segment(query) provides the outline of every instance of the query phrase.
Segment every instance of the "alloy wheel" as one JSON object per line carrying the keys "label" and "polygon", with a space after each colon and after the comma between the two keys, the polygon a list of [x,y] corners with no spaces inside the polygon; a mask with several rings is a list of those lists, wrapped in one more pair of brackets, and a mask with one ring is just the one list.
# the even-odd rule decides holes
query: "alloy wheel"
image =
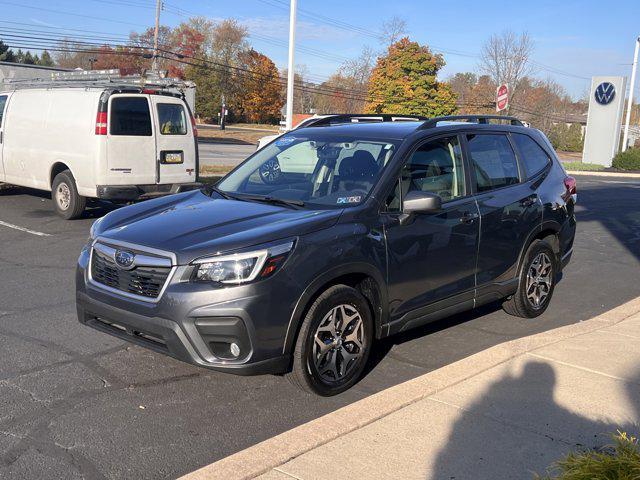
{"label": "alloy wheel", "polygon": [[527,273],[526,286],[526,296],[531,306],[535,309],[539,309],[543,306],[551,291],[553,268],[552,262],[547,253],[541,252],[534,259],[531,264]]}
{"label": "alloy wheel", "polygon": [[328,383],[335,383],[345,378],[362,359],[365,349],[364,325],[362,316],[354,306],[346,304],[342,304],[333,308],[324,316],[317,329],[314,336],[313,356],[314,364],[322,380]]}

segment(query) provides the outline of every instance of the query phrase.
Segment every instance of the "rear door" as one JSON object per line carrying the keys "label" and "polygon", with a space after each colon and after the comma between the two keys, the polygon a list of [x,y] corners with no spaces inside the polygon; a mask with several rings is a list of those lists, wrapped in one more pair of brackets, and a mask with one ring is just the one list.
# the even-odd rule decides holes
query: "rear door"
{"label": "rear door", "polygon": [[150,97],[153,108],[153,114],[156,133],[156,146],[158,165],[158,184],[194,182],[196,178],[196,156],[194,134],[187,108],[182,100],[175,97],[159,95],[151,95]]}
{"label": "rear door", "polygon": [[4,133],[5,113],[8,101],[8,94],[0,94],[0,181],[4,181],[5,177],[3,158]]}
{"label": "rear door", "polygon": [[109,127],[107,141],[107,169],[108,183],[112,185],[147,185],[157,183],[156,140],[156,133],[152,119],[149,95],[139,94],[114,94],[109,99],[108,115],[109,119]]}
{"label": "rear door", "polygon": [[478,133],[467,134],[466,140],[472,180],[481,218],[480,238],[478,260],[477,283],[478,287],[498,282],[507,282],[515,277],[519,256],[523,245],[531,232],[540,225],[542,214],[542,206],[533,187],[524,181],[525,174],[520,168],[508,133]]}

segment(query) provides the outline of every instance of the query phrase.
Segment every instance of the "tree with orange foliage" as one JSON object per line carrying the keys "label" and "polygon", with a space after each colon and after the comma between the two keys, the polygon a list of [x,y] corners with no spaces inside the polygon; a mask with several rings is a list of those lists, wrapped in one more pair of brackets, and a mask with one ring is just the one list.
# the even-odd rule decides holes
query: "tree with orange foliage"
{"label": "tree with orange foliage", "polygon": [[240,115],[250,122],[255,123],[273,123],[280,117],[280,112],[284,102],[281,96],[281,92],[278,69],[270,58],[254,50],[250,49],[240,55],[240,61],[244,69],[253,73],[243,75],[241,80],[242,86],[238,95],[237,103]]}
{"label": "tree with orange foliage", "polygon": [[406,37],[394,43],[389,47],[386,55],[379,57],[370,77],[368,93],[369,100],[364,109],[371,113],[391,113],[433,116],[449,115],[456,111],[456,97],[448,84],[437,81],[437,74],[445,66],[445,61],[442,55],[432,53],[428,46],[413,42]]}

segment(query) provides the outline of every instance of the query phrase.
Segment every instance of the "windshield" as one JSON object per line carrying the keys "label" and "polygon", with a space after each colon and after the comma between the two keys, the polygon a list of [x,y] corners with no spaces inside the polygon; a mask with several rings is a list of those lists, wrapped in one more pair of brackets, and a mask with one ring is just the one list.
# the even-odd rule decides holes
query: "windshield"
{"label": "windshield", "polygon": [[323,208],[353,206],[361,203],[366,197],[393,155],[398,145],[396,141],[342,137],[307,131],[287,134],[270,143],[247,160],[218,184],[218,189],[230,194],[260,195],[278,199],[300,201],[307,205]]}

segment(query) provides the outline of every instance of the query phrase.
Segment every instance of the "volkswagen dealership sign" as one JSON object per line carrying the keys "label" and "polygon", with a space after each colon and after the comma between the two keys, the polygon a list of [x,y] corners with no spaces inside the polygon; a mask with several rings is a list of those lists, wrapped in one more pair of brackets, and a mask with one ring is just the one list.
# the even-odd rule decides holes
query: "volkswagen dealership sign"
{"label": "volkswagen dealership sign", "polygon": [[619,148],[622,119],[624,104],[626,81],[626,77],[606,77],[593,77],[592,81],[583,157],[583,162],[611,166],[612,160]]}

